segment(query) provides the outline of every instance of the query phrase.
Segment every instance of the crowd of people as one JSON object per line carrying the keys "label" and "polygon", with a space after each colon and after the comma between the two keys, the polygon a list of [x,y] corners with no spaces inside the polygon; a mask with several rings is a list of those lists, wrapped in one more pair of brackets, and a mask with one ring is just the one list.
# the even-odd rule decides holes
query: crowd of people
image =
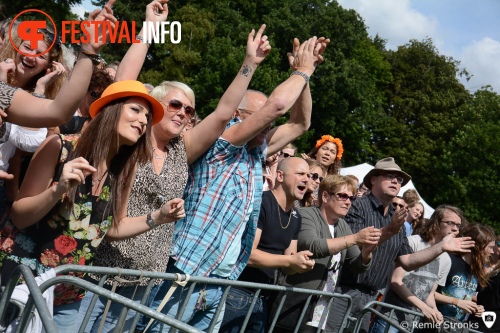
{"label": "crowd of people", "polygon": [[[292,142],[309,129],[313,104],[309,83],[330,41],[324,37],[312,37],[302,42],[295,38],[287,56],[292,74],[268,95],[248,89],[253,75],[272,49],[263,26],[249,33],[243,63],[213,112],[201,120],[195,109],[195,92],[183,82],[165,81],[155,87],[137,80],[150,45],[146,43],[132,44],[121,62],[105,66],[98,55],[104,45],[96,30],[76,54],[46,29],[40,30],[44,37],[35,49],[15,33],[7,36],[9,22],[0,23],[0,50],[0,211],[1,215],[0,250],[1,285],[6,285],[15,266],[25,264],[38,276],[62,264],[92,265],[181,274],[268,284],[275,284],[348,295],[353,300],[350,315],[355,317],[369,301],[377,300],[421,313],[428,323],[441,324],[450,317],[459,322],[480,325],[482,312],[499,310],[498,282],[500,241],[491,227],[468,222],[459,208],[451,205],[439,205],[428,221],[424,217],[424,208],[416,191],[410,190],[399,196],[400,188],[412,179],[391,157],[381,159],[363,179],[339,175],[344,149],[341,138],[323,134],[309,153],[300,154]],[[181,302],[186,305],[180,320],[203,331],[214,325],[214,332],[240,332],[256,290],[232,287],[224,304],[220,304],[224,290],[220,285],[198,284],[187,299],[187,288],[173,288],[173,282],[157,279],[146,305],[175,318]],[[301,332],[339,332],[349,306],[347,299],[319,297],[309,304],[303,294],[287,298],[279,314],[278,306],[285,294],[263,291],[254,304],[246,332],[266,332],[271,317],[277,315],[276,332],[292,332],[298,324]],[[61,333],[79,329],[95,294],[63,283],[54,288],[53,318]],[[85,332],[112,332],[119,323],[123,332],[129,332],[136,312],[129,310],[125,319],[119,316],[122,306],[100,296],[92,309]],[[105,287],[138,303],[144,298],[150,279],[107,279]],[[168,18],[167,0],[153,0],[146,8],[145,21],[162,22]],[[142,315],[135,332],[168,332],[169,326]],[[384,332],[389,324],[381,318],[362,317],[361,332]],[[90,14],[90,19],[115,23],[111,0],[103,8]],[[383,307],[380,311],[398,322],[415,322],[415,316]],[[274,121],[289,112],[289,121],[275,128]],[[306,319],[299,323],[298,318],[307,303]],[[86,276],[97,284],[100,276]],[[28,56],[42,53],[54,44],[48,53],[41,56]],[[391,325],[388,332],[399,331]]]}

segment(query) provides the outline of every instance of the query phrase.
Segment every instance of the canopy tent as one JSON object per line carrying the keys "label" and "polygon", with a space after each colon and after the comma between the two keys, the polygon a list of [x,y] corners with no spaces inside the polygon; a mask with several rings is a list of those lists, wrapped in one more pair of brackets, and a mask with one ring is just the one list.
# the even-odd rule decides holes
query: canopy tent
{"label": "canopy tent", "polygon": [[[350,174],[356,176],[361,182],[365,176],[373,167],[372,165],[365,163],[357,165],[350,167],[345,167],[341,168],[340,173],[342,175],[348,175]],[[424,199],[420,195],[421,201],[424,206],[424,218],[430,218],[430,217],[434,211],[434,209],[426,203]],[[415,187],[411,179],[405,186],[401,188],[399,195],[402,195],[406,190],[410,189],[414,189],[418,191]]]}

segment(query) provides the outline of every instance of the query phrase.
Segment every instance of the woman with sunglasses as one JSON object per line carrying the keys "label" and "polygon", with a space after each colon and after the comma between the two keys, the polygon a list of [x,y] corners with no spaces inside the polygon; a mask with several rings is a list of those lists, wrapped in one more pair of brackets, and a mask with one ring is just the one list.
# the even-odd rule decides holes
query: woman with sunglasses
{"label": "woman with sunglasses", "polygon": [[[377,244],[381,234],[380,230],[370,227],[360,230],[357,234],[352,234],[351,229],[343,219],[347,213],[355,197],[356,187],[353,179],[345,176],[337,175],[327,175],[319,185],[319,207],[298,208],[299,213],[302,217],[302,226],[298,238],[298,251],[308,250],[312,252],[315,263],[313,270],[305,273],[282,277],[283,285],[329,292],[334,292],[336,282],[339,272],[343,265],[352,265],[356,271],[363,272],[370,266],[371,258],[371,252]],[[286,298],[285,304],[278,321],[278,325],[284,332],[291,331],[296,327],[298,317],[305,304],[307,294],[297,294]],[[304,332],[315,332],[321,322],[323,329],[326,321],[319,320],[326,317],[328,298],[321,298],[308,309],[307,316],[302,322],[299,331]],[[274,304],[276,308],[280,301],[280,296]]]}
{"label": "woman with sunglasses", "polygon": [[[10,123],[33,128],[57,126],[69,120],[86,92],[92,71],[93,61],[97,56],[104,45],[101,38],[97,38],[94,29],[89,29],[90,37],[90,42],[82,45],[82,50],[69,78],[60,88],[59,92],[54,100],[39,98],[20,88],[25,86],[36,91],[39,80],[35,80],[36,75],[42,75],[42,83],[46,86],[53,78],[57,83],[56,74],[62,71],[60,67],[46,75],[48,58],[35,60],[19,55],[2,59],[0,66],[2,67],[0,85],[0,117],[8,117]],[[89,21],[99,21],[108,20],[113,27],[116,20],[112,14],[111,5],[115,0],[110,0],[103,10],[97,10],[90,14]],[[7,142],[11,128],[3,122],[0,127],[0,143]],[[56,85],[52,84],[49,90],[44,92],[51,95],[56,93]],[[0,178],[12,178],[4,172],[0,172]],[[45,42],[40,42],[38,52],[46,47]],[[18,87],[5,83],[9,80]],[[9,52],[6,48],[2,53]],[[95,39],[100,41],[95,43]]]}
{"label": "woman with sunglasses", "polygon": [[[101,98],[92,104],[90,111],[93,120],[81,136],[52,136],[46,139],[33,158],[12,210],[12,223],[2,229],[5,240],[2,246],[2,283],[6,283],[13,268],[21,263],[30,266],[35,274],[40,274],[62,264],[92,265],[96,249],[107,233],[118,233],[129,227],[118,222],[128,199],[136,164],[149,160],[151,152],[148,146],[151,124],[156,123],[163,117],[163,106],[148,94],[143,84],[137,81],[122,81],[108,87]],[[54,320],[62,332],[69,332],[84,292],[74,285],[59,284],[54,291]],[[184,216],[183,199],[176,199],[168,202],[158,210],[150,212],[157,223],[171,223]],[[136,232],[149,230],[148,223],[136,226]]]}
{"label": "woman with sunglasses", "polygon": [[296,207],[304,207],[317,206],[317,196],[318,188],[323,178],[326,173],[326,169],[318,162],[312,159],[305,159],[309,166],[309,175],[310,175],[307,188],[305,193],[303,199],[296,201]]}
{"label": "woman with sunglasses", "polygon": [[495,244],[495,235],[494,231],[491,227],[475,223],[467,226],[459,231],[462,236],[467,236],[471,237],[475,244],[471,252],[459,255],[450,254],[451,262],[451,266],[444,285],[440,285],[435,292],[435,298],[437,305],[437,309],[445,316],[452,317],[462,322],[466,321],[470,314],[479,318],[484,311],[484,307],[476,303],[475,295],[478,287],[486,287],[488,283],[489,277],[485,268],[489,257],[493,252]]}
{"label": "woman with sunglasses", "polygon": [[[184,128],[195,114],[195,94],[184,82],[165,81],[151,91],[151,95],[163,104],[165,114],[161,121],[152,128],[152,157],[150,161],[138,166],[135,182],[132,188],[126,216],[119,222],[133,225],[134,221],[146,221],[151,210],[160,207],[163,201],[182,196],[187,182],[189,166],[208,150],[218,138],[233,115],[245,93],[249,83],[256,69],[270,51],[270,45],[263,33],[265,25],[257,33],[253,30],[248,36],[245,59],[239,72],[220,100],[215,110],[189,131],[183,132]],[[162,272],[166,271],[173,234],[173,225],[164,225],[155,229],[153,221],[152,230],[140,235],[131,233],[109,234],[106,240],[99,249],[96,258],[96,265]],[[138,75],[149,46],[145,42],[132,45],[120,64],[115,80],[134,77]],[[147,277],[131,283],[119,283],[119,294],[130,298],[134,293],[133,301],[140,302],[149,281]],[[146,8],[146,21],[157,21],[166,20],[168,12],[166,1],[152,1]],[[84,332],[89,332],[98,328],[108,300],[100,297]],[[112,331],[118,320],[118,314],[121,308],[120,304],[112,304],[107,317],[103,332]],[[126,332],[130,329],[135,311],[129,311],[122,332]],[[82,303],[89,304],[93,294],[88,292]],[[158,278],[155,282],[155,289],[163,282]],[[84,312],[79,314],[79,320],[83,321]],[[110,278],[107,283],[112,284],[114,280]]]}
{"label": "woman with sunglasses", "polygon": [[315,147],[307,154],[302,155],[303,158],[309,158],[317,160],[327,171],[327,175],[331,175],[338,174],[341,167],[341,159],[344,151],[343,147],[342,142],[339,138],[335,138],[330,135],[323,135],[321,139],[317,140]]}

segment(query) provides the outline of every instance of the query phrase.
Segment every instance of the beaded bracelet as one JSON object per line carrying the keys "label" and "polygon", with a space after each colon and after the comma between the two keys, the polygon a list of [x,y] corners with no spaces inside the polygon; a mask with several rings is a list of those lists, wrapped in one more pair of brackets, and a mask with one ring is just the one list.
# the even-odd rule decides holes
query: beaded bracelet
{"label": "beaded bracelet", "polygon": [[138,40],[147,45],[148,49],[151,45],[151,43],[144,42],[144,40],[142,36],[141,35],[137,35],[135,38],[137,39],[135,40]]}
{"label": "beaded bracelet", "polygon": [[30,93],[35,97],[43,99],[44,99],[47,97],[43,94],[37,93],[35,92]]}
{"label": "beaded bracelet", "polygon": [[305,79],[306,83],[308,83],[310,79],[310,77],[306,74],[300,71],[296,71],[298,70],[291,72],[291,75],[299,75],[303,77]]}

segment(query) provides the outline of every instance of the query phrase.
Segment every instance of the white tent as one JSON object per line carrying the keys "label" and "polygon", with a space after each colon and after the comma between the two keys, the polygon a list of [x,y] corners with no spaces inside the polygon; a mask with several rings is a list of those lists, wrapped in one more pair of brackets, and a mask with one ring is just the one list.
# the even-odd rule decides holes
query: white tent
{"label": "white tent", "polygon": [[[341,168],[340,173],[342,175],[355,175],[361,182],[365,176],[373,167],[372,165],[365,163],[350,167],[345,167]],[[421,201],[424,206],[424,218],[430,218],[430,217],[434,211],[432,207],[427,204],[420,195]],[[414,183],[410,180],[405,186],[400,189],[400,195],[402,195],[406,190],[410,189],[414,189],[418,191],[413,184]]]}

